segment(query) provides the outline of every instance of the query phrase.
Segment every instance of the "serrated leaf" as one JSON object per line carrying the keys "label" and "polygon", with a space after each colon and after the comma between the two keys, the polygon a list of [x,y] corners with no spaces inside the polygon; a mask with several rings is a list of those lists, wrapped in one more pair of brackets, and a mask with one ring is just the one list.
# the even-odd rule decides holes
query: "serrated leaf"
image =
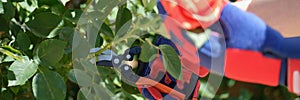
{"label": "serrated leaf", "polygon": [[171,46],[167,45],[160,45],[159,47],[162,54],[162,56],[163,64],[167,72],[172,76],[177,79],[181,79],[182,77],[181,73],[182,71],[181,72],[182,69],[180,60],[177,53],[176,52]]}
{"label": "serrated leaf", "polygon": [[38,65],[36,64],[31,60],[27,57],[23,57],[23,61],[18,61],[17,59],[14,63],[13,62],[9,68],[9,70],[13,72],[15,77],[15,80],[8,80],[8,86],[12,86],[23,85],[27,82],[27,80],[33,76],[36,72],[38,67]]}
{"label": "serrated leaf", "polygon": [[60,17],[49,12],[42,12],[44,13],[40,13],[35,15],[33,20],[32,20],[27,23],[26,24],[34,34],[35,35],[42,38],[51,38],[57,36],[55,35],[59,35],[55,31],[59,30],[55,27],[57,27],[61,24],[61,20],[62,20]]}
{"label": "serrated leaf", "polygon": [[130,21],[131,21],[132,17],[132,15],[129,9],[125,7],[127,6],[125,5],[124,5],[120,7],[118,11],[116,21],[116,25],[115,32],[117,33],[122,26],[123,28],[123,25]]}
{"label": "serrated leaf", "polygon": [[152,45],[148,42],[145,43],[141,45],[143,46],[141,46],[142,48],[139,58],[139,60],[141,60],[143,62],[149,62],[157,56],[155,56],[157,53],[157,49]]}
{"label": "serrated leaf", "polygon": [[66,46],[66,42],[54,39],[49,39],[47,40],[46,40],[40,43],[36,49],[34,51],[35,55],[34,56],[34,60],[43,65],[44,66],[52,66],[59,62],[62,57],[63,57],[64,53],[64,49]]}
{"label": "serrated leaf", "polygon": [[55,72],[48,70],[41,70],[41,72],[35,75],[32,82],[32,87],[33,93],[36,98],[36,99],[41,100],[64,100],[66,95],[66,86],[64,81],[62,77],[56,72]]}

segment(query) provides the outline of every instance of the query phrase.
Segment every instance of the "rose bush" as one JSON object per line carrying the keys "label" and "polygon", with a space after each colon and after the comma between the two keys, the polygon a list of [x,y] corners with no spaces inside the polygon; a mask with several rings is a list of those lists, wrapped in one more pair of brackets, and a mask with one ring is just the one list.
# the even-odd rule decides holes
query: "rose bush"
{"label": "rose bush", "polygon": [[[104,91],[93,91],[88,88],[80,88],[85,85],[89,86],[91,81],[95,82],[97,78],[102,87],[108,90],[101,96],[110,96],[115,99],[144,99],[137,89],[121,81],[119,75],[115,70],[104,67],[96,67],[97,76],[91,77],[85,72],[79,72],[80,80],[76,76],[79,70],[73,69],[74,65],[87,66],[95,66],[88,62],[80,61],[80,59],[74,59],[74,56],[81,58],[90,57],[87,51],[91,48],[98,47],[107,49],[113,45],[114,46],[125,41],[132,41],[132,46],[138,45],[146,47],[150,50],[159,49],[150,43],[159,35],[169,37],[156,26],[161,26],[160,17],[157,13],[156,4],[156,0],[0,0],[0,69],[0,73],[1,99],[6,100],[31,99],[61,100],[66,99],[76,99],[83,100],[89,97],[95,99],[104,97],[96,97],[86,96],[86,94],[97,92],[101,93]],[[246,83],[238,82],[228,79],[224,79],[216,95],[209,93],[213,88],[206,82],[206,78],[201,79],[201,96],[206,98],[227,99],[274,99],[276,98],[289,99],[296,97],[287,91],[285,87],[270,87]],[[148,61],[151,55],[144,53],[138,59]],[[122,51],[122,47],[116,47],[118,51]],[[177,54],[171,52],[165,56]],[[80,52],[80,54],[72,54],[75,52]],[[89,36],[89,33],[96,33]],[[90,37],[96,37],[94,40]],[[202,87],[207,86],[207,88]]]}

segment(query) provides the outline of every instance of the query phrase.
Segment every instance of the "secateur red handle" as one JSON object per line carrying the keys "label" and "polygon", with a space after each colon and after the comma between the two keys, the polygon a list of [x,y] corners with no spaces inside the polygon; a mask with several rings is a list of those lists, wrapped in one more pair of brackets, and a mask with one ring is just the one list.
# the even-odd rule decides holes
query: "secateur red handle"
{"label": "secateur red handle", "polygon": [[155,88],[163,93],[164,93],[175,96],[176,97],[181,100],[184,99],[185,99],[186,95],[171,88],[158,82],[146,77],[142,77],[137,75],[132,71],[132,67],[129,65],[125,65],[127,64],[123,65],[119,68],[121,71],[122,76],[122,80],[129,83],[130,84],[136,84],[138,86],[151,86],[155,87]]}

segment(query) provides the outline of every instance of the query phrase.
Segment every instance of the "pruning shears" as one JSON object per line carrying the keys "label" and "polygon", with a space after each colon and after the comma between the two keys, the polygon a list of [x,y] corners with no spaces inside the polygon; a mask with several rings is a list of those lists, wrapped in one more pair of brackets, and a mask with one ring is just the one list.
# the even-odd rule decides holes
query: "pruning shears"
{"label": "pruning shears", "polygon": [[[91,60],[91,62],[96,63],[97,66],[103,66],[112,67],[120,71],[122,78],[121,76],[122,81],[127,82],[128,84],[145,87],[151,87],[156,89],[163,93],[167,94],[182,100],[182,99],[186,99],[190,98],[190,95],[195,86],[198,80],[197,76],[191,78],[191,81],[195,81],[193,82],[189,82],[192,84],[186,85],[185,89],[180,89],[176,87],[171,87],[161,83],[155,79],[154,79],[149,76],[140,76],[134,72],[132,66],[125,63],[123,62],[128,61],[133,61],[133,59],[134,55],[138,55],[141,51],[142,47],[132,47],[134,48],[127,49],[123,54],[119,55],[118,55],[114,52],[111,50],[107,50],[101,53],[101,55],[97,56],[97,60]],[[140,64],[144,62],[138,62],[138,67],[139,67],[143,68],[145,64]],[[91,49],[90,53],[91,52],[95,52],[101,49],[97,48],[95,49]],[[161,77],[166,74],[160,73],[157,77]],[[157,66],[157,64],[156,64],[152,66]]]}

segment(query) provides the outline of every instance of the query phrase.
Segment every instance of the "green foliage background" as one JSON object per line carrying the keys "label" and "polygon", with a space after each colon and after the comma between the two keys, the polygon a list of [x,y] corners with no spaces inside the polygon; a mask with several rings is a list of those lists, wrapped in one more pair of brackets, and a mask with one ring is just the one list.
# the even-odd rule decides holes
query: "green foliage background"
{"label": "green foliage background", "polygon": [[[174,57],[171,60],[165,59],[166,65],[175,63],[168,63],[179,59],[174,58],[175,52],[169,50],[167,46],[154,47],[151,43],[157,35],[168,36],[157,27],[160,26],[155,19],[160,17],[152,13],[157,14],[156,4],[156,0],[84,0],[0,0],[0,80],[1,92],[0,96],[1,100],[38,99],[55,100],[72,99],[85,100],[84,93],[91,92],[84,88],[80,88],[80,86],[88,85],[92,78],[86,74],[79,75],[84,79],[83,83],[78,83],[74,73],[80,71],[73,68],[74,63],[78,63],[82,66],[94,66],[87,62],[77,62],[73,62],[72,57],[72,44],[90,42],[89,39],[78,40],[74,41],[74,35],[84,36],[91,32],[97,33],[95,43],[86,45],[79,45],[78,47],[89,49],[95,47],[103,47],[106,49],[121,42],[128,41],[133,41],[135,45],[139,45],[150,50],[150,54],[145,52],[149,51],[142,51],[139,60],[144,61],[148,61],[158,48],[166,55],[165,58]],[[201,87],[207,86],[209,88],[201,88],[200,93],[203,93],[202,97],[218,99],[247,99],[267,99],[271,100],[278,99],[292,99],[297,96],[288,92],[285,86],[271,87],[240,82],[224,78],[216,96],[210,93],[212,88],[206,81],[206,77],[201,80]],[[107,88],[112,94],[106,94],[115,99],[144,99],[137,89],[121,81],[118,73],[114,69],[103,67],[97,67],[96,71],[100,73],[97,77],[99,77],[102,88]],[[174,76],[180,78],[180,66],[176,65],[168,71]],[[100,98],[105,99],[105,97],[95,97],[91,96],[87,99],[95,99]],[[80,22],[79,18],[87,18],[84,22]],[[125,24],[130,24],[131,27],[124,27]],[[85,57],[89,54],[77,55]],[[95,19],[93,15],[99,15]]]}

